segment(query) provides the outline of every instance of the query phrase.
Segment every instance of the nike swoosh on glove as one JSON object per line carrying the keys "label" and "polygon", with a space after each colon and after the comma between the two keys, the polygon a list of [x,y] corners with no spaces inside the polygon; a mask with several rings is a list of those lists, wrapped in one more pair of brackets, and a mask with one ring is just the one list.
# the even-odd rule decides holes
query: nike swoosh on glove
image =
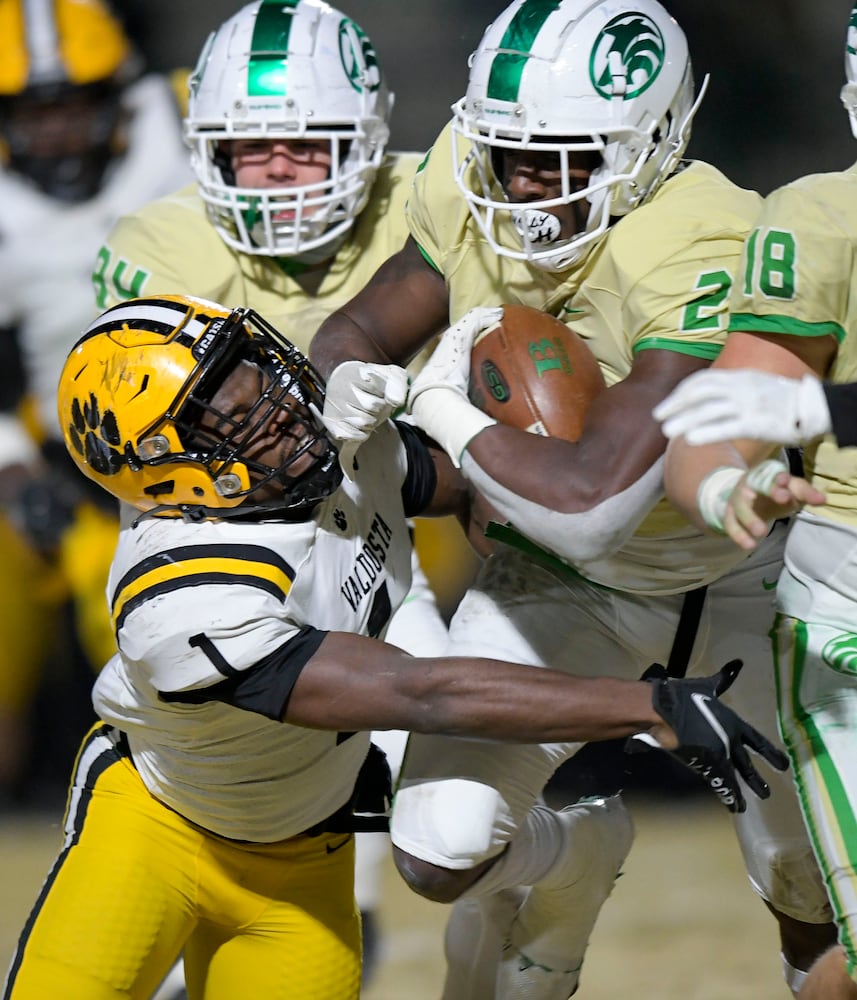
{"label": "nike swoosh on glove", "polygon": [[733,813],[746,811],[746,803],[738,778],[738,774],[760,799],[768,798],[771,790],[751,761],[747,747],[759,754],[773,767],[782,772],[788,768],[788,758],[764,736],[717,698],[731,686],[740,671],[743,661],[733,659],[712,676],[700,679],[668,678],[662,665],[654,664],[642,677],[652,684],[652,705],[677,736],[679,746],[674,750],[664,749],[650,733],[639,733],[629,738],[625,745],[626,752],[638,752],[653,747],[661,749],[701,776],[720,801]]}

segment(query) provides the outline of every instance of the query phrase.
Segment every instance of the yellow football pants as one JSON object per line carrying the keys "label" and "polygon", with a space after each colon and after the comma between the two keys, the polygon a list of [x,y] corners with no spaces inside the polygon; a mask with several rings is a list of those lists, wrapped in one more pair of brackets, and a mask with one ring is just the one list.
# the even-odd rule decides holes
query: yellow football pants
{"label": "yellow football pants", "polygon": [[65,842],[24,930],[11,969],[4,1000],[89,1000],[148,999],[183,950],[189,1000],[237,1000],[248,996],[270,1000],[357,1000],[360,986],[360,922],[353,895],[354,837],[346,834],[303,835],[270,845],[228,841],[198,828],[158,802],[147,791],[130,760],[116,750],[108,727],[100,723],[86,736],[75,766],[65,824]]}

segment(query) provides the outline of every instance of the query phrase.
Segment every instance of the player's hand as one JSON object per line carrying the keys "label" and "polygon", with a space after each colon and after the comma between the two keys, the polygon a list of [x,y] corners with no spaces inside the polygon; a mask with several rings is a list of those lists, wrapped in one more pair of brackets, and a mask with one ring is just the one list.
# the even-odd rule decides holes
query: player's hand
{"label": "player's hand", "polygon": [[411,385],[408,396],[408,411],[413,413],[414,404],[419,396],[432,389],[452,390],[467,399],[471,352],[474,342],[479,333],[492,327],[502,319],[502,307],[492,308],[477,307],[467,312],[461,319],[442,334],[434,351]]}
{"label": "player's hand", "polygon": [[738,483],[727,500],[723,522],[723,531],[740,547],[749,551],[755,548],[768,534],[773,521],[789,517],[801,509],[805,504],[820,505],[826,501],[826,495],[814,487],[804,478],[791,474],[784,463],[770,459],[750,469]]}
{"label": "player's hand", "polygon": [[353,467],[353,458],[359,448],[377,427],[404,405],[407,396],[408,376],[404,369],[395,365],[384,365],[347,360],[336,367],[327,382],[323,413],[316,413],[331,440],[339,449],[340,463],[347,476]]}
{"label": "player's hand", "polygon": [[806,504],[819,505],[826,501],[826,496],[806,480],[791,473],[785,463],[777,459],[767,459],[748,470],[737,467],[722,467],[712,470],[699,484],[696,500],[701,517],[709,527],[726,535],[742,549],[751,552],[768,534],[773,521],[789,517]]}
{"label": "player's hand", "polygon": [[669,438],[684,436],[689,444],[700,445],[720,441],[745,438],[796,446],[831,431],[831,419],[821,382],[809,374],[798,380],[753,370],[709,370],[692,374],[682,381],[653,411],[655,418],[662,422],[662,432]]}
{"label": "player's hand", "polygon": [[788,758],[765,737],[717,698],[731,686],[740,671],[743,662],[734,659],[712,676],[700,679],[673,679],[667,677],[665,669],[657,663],[643,677],[652,684],[652,705],[667,725],[630,737],[624,746],[627,752],[636,752],[653,747],[662,749],[701,776],[720,801],[733,813],[746,811],[746,803],[738,778],[738,774],[759,798],[768,798],[771,790],[751,761],[747,748],[759,754],[773,767],[782,771],[788,769]]}

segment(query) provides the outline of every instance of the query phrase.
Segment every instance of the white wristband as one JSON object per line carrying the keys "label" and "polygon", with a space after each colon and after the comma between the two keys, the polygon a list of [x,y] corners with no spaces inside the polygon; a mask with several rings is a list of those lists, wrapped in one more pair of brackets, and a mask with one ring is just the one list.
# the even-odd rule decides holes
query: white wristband
{"label": "white wristband", "polygon": [[455,389],[437,386],[423,391],[412,401],[411,410],[415,423],[439,443],[451,458],[456,467],[460,467],[460,459],[470,440],[484,429],[498,422],[474,406]]}
{"label": "white wristband", "polygon": [[718,533],[725,534],[724,521],[728,501],[735,488],[745,473],[746,469],[724,466],[715,469],[704,478],[698,487],[696,500],[700,515],[707,526]]}
{"label": "white wristband", "polygon": [[757,493],[770,496],[770,491],[778,474],[789,471],[788,467],[783,461],[775,459],[768,459],[751,469],[747,476],[747,485]]}

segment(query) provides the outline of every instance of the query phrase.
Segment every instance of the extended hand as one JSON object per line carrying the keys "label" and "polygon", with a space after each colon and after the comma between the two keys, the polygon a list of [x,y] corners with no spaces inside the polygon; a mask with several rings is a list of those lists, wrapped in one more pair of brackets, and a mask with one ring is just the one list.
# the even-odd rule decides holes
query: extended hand
{"label": "extended hand", "polygon": [[[788,757],[759,732],[718,699],[731,685],[740,671],[743,662],[734,659],[712,676],[700,679],[670,679],[661,665],[654,664],[644,677],[652,683],[652,705],[670,729],[656,727],[649,732],[634,735],[626,742],[625,751],[636,752],[652,747],[663,749],[690,769],[699,774],[730,812],[745,812],[746,804],[738,779],[738,773],[758,797],[764,799],[770,795],[769,787],[754,766],[747,751],[747,747],[759,754],[771,765],[780,771],[788,769]],[[669,748],[671,734],[677,741],[677,746]]]}
{"label": "extended hand", "polygon": [[323,413],[318,415],[332,441],[339,449],[341,466],[348,475],[352,469],[354,456],[360,446],[378,426],[390,417],[394,411],[403,406],[407,395],[408,373],[400,366],[375,364],[347,360],[334,369],[327,383]]}
{"label": "extended hand", "polygon": [[720,441],[745,438],[796,446],[831,431],[831,423],[829,409],[819,380],[810,374],[799,380],[752,370],[727,369],[709,370],[695,373],[684,380],[652,412],[661,423],[666,437],[684,436],[689,444],[700,445]]}

